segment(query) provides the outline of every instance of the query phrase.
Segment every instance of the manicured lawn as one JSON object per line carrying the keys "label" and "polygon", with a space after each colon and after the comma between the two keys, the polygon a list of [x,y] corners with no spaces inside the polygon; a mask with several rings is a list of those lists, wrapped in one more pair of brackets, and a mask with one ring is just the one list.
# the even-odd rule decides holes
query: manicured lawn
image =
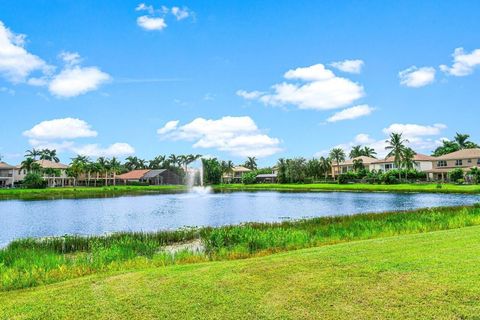
{"label": "manicured lawn", "polygon": [[94,187],[62,187],[42,189],[0,189],[0,200],[5,199],[41,199],[53,197],[65,198],[72,197],[93,197],[112,196],[128,194],[168,193],[181,192],[186,190],[186,186],[180,185],[143,186],[120,186]]}
{"label": "manicured lawn", "polygon": [[480,227],[476,226],[451,230],[351,242],[272,255],[266,257],[155,268],[134,272],[104,274],[77,279],[37,288],[0,293],[0,319],[256,319],[441,319],[476,319],[480,313]]}
{"label": "manicured lawn", "polygon": [[218,191],[259,190],[296,191],[349,191],[382,192],[418,192],[441,193],[480,193],[480,185],[465,185],[443,184],[439,188],[439,184],[434,183],[428,184],[409,184],[387,185],[365,184],[255,184],[251,185],[233,184],[219,185],[214,188]]}

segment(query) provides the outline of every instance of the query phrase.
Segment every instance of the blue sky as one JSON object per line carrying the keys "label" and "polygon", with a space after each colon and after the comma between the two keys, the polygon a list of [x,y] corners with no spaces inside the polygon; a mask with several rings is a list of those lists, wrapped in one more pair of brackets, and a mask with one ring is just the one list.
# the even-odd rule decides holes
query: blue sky
{"label": "blue sky", "polygon": [[452,137],[456,131],[471,134],[473,140],[480,142],[478,119],[480,91],[479,1],[395,1],[386,6],[384,1],[151,1],[141,6],[142,1],[0,1],[0,153],[8,163],[19,163],[26,149],[33,147],[56,147],[65,163],[78,152],[94,157],[102,155],[124,157],[133,153],[142,158],[151,158],[158,154],[197,153],[242,162],[247,155],[257,156],[263,165],[273,164],[280,157],[321,155],[336,145],[347,149],[354,144],[371,145],[382,155],[384,140],[390,131],[404,132],[417,152],[428,153],[445,137]]}

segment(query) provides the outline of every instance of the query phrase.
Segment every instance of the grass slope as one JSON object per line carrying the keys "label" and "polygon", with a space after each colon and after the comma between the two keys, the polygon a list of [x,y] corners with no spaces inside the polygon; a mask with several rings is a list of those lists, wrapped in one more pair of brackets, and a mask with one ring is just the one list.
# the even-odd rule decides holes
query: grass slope
{"label": "grass slope", "polygon": [[357,184],[254,184],[250,185],[236,184],[228,184],[215,186],[215,190],[220,191],[237,191],[241,190],[250,191],[261,190],[284,191],[346,191],[369,192],[416,192],[439,193],[480,193],[480,185],[465,185],[443,184],[439,185],[434,183],[422,184],[406,184],[388,185],[366,184],[362,184]]}
{"label": "grass slope", "polygon": [[0,318],[5,319],[177,319],[228,319],[251,318],[280,319],[370,319],[374,318],[403,319],[472,319],[480,315],[480,226],[452,230],[359,241],[272,255],[267,257],[150,269],[137,272],[86,277],[37,288],[0,293]]}

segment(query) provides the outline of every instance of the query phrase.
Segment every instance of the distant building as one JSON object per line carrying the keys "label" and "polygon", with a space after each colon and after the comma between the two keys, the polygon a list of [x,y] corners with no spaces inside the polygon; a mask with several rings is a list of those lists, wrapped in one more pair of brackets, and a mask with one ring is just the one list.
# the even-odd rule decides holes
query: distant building
{"label": "distant building", "polygon": [[13,187],[15,180],[16,182],[15,175],[16,171],[16,167],[8,164],[4,162],[0,162],[0,188],[5,187]]}
{"label": "distant building", "polygon": [[440,180],[444,181],[448,179],[448,173],[452,170],[458,168],[462,169],[466,173],[473,167],[480,167],[480,148],[476,148],[472,149],[464,149],[451,153],[434,158],[433,167],[426,172],[429,174],[429,179],[434,180]]}
{"label": "distant building", "polygon": [[[43,177],[47,182],[49,187],[72,185],[73,181],[73,178],[67,176],[66,171],[69,167],[69,166],[61,163],[48,160],[38,160],[34,162],[39,164],[43,171]],[[21,164],[16,167],[16,172],[15,181],[22,181],[28,173],[26,169],[22,169]],[[44,169],[52,169],[50,173]]]}
{"label": "distant building", "polygon": [[176,185],[181,184],[181,180],[179,176],[175,173],[169,170],[165,169],[152,170],[150,169],[141,169],[139,170],[135,170],[116,176],[116,179],[125,184],[132,183],[143,183],[151,185]]}
{"label": "distant building", "polygon": [[[422,172],[426,172],[433,168],[433,162],[437,159],[434,157],[417,153],[413,158],[414,165],[413,169]],[[393,169],[397,169],[394,159],[394,157],[389,157],[382,160],[377,160],[371,163],[369,169],[373,170],[386,172]]]}
{"label": "distant building", "polygon": [[340,174],[349,172],[354,170],[354,161],[361,161],[365,169],[370,169],[371,164],[377,161],[378,161],[378,159],[371,157],[364,156],[360,156],[341,162],[338,166],[336,163],[332,163],[332,171],[334,174],[336,176]]}
{"label": "distant building", "polygon": [[238,183],[242,182],[242,178],[244,174],[252,171],[252,170],[242,166],[235,166],[232,170],[231,172],[225,173],[222,177],[224,182],[229,183]]}
{"label": "distant building", "polygon": [[258,174],[256,177],[256,181],[260,183],[276,183],[277,181],[277,173],[272,173],[268,174]]}

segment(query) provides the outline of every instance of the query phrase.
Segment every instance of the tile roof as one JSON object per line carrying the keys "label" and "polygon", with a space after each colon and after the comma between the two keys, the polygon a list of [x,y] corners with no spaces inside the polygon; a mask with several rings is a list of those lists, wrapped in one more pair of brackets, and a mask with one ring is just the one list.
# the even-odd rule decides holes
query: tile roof
{"label": "tile roof", "polygon": [[[437,158],[430,156],[422,154],[418,154],[418,153],[414,156],[413,160],[416,161],[433,161],[437,160]],[[380,163],[387,163],[394,162],[394,158],[393,156],[385,159],[374,161],[373,163],[377,164]]]}
{"label": "tile roof", "polygon": [[249,169],[243,166],[236,166],[232,169],[234,173],[235,172],[249,172],[252,170],[250,169]]}
{"label": "tile roof", "polygon": [[369,164],[378,161],[378,159],[370,157],[364,156],[360,156],[350,159],[343,161],[345,162],[340,163],[340,167],[342,165],[353,165],[353,161],[356,160],[362,160],[363,165],[364,164]]}
{"label": "tile roof", "polygon": [[62,169],[66,169],[70,166],[61,163],[57,163],[53,161],[47,160],[39,160],[35,162],[37,163],[43,168]]}
{"label": "tile roof", "polygon": [[0,161],[0,169],[13,169],[16,167],[14,166],[10,165],[2,161]]}
{"label": "tile roof", "polygon": [[444,155],[440,156],[435,159],[439,160],[452,160],[459,159],[476,158],[480,158],[480,148],[474,148],[472,149],[464,149]]}
{"label": "tile roof", "polygon": [[150,169],[143,169],[141,170],[133,170],[131,171],[117,176],[116,178],[122,180],[138,180],[144,177],[144,175],[151,171]]}

